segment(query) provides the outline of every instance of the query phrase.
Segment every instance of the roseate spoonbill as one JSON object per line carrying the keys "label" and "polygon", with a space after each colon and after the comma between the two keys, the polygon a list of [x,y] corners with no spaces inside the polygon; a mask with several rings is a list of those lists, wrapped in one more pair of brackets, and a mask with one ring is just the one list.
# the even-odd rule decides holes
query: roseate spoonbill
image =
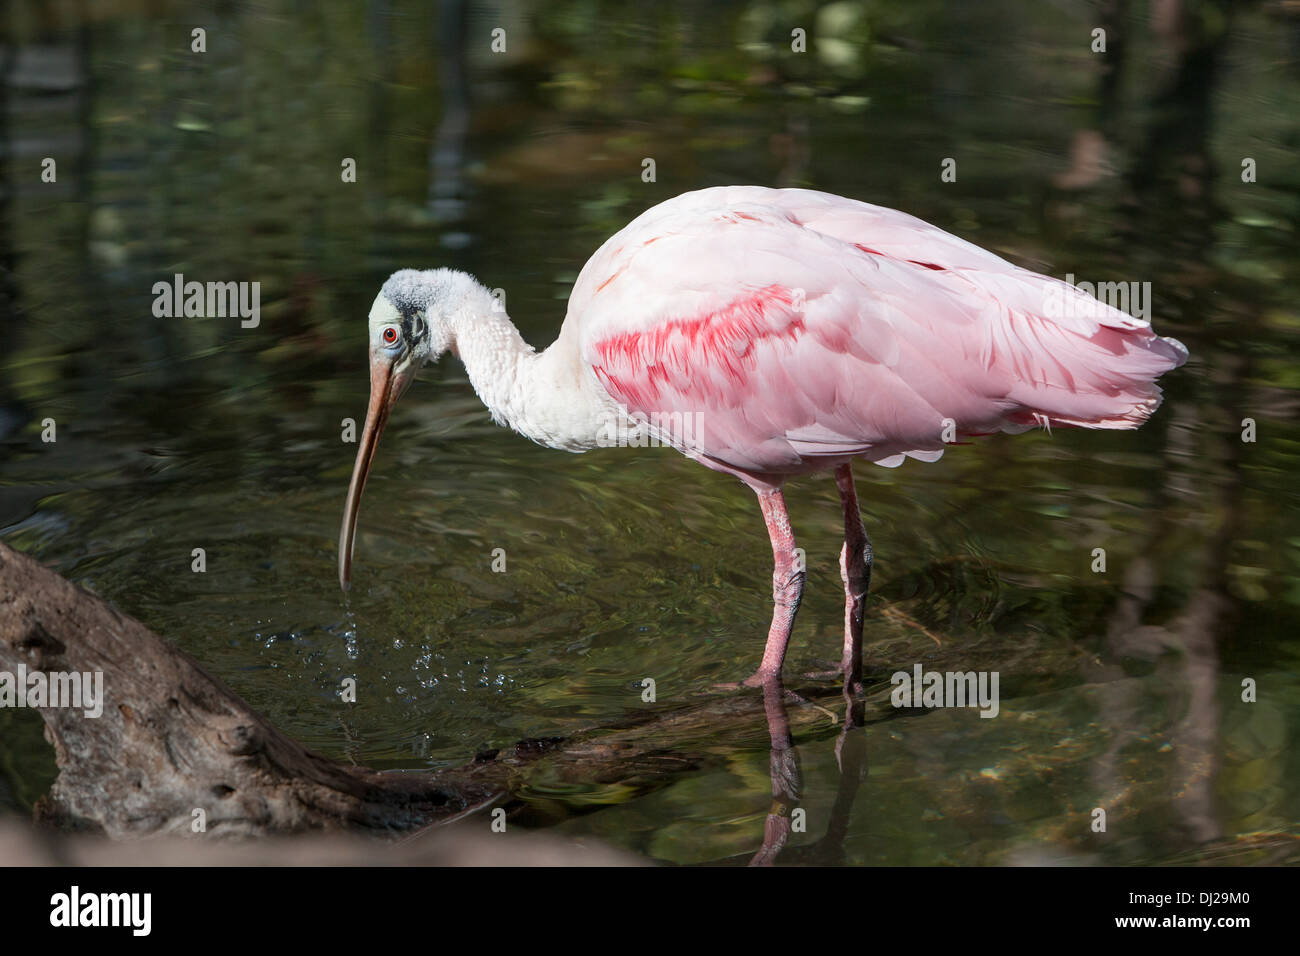
{"label": "roseate spoonbill", "polygon": [[[846,597],[842,666],[846,682],[860,683],[863,606],[872,563],[871,546],[859,512],[850,462],[861,459],[892,468],[908,458],[934,462],[956,438],[1055,425],[1125,429],[1138,427],[1160,404],[1157,376],[1183,363],[1188,351],[1174,339],[1157,337],[1146,322],[1114,309],[1062,281],[1033,273],[905,213],[815,191],[734,185],[689,192],[651,208],[605,242],[580,272],[557,340],[542,353],[527,345],[493,295],[468,274],[447,269],[398,271],[385,282],[368,315],[371,396],[340,530],[339,584],[348,589],[359,501],[389,412],[421,366],[451,350],[494,419],[542,445],[577,453],[607,443],[614,422],[649,422],[660,438],[712,469],[736,476],[756,492],[774,552],[774,611],[760,667],[745,683],[760,684],[779,675],[805,582],[781,489],[789,476],[833,469],[842,504],[845,534],[840,563]],[[666,434],[662,422],[698,422],[693,434]]]}

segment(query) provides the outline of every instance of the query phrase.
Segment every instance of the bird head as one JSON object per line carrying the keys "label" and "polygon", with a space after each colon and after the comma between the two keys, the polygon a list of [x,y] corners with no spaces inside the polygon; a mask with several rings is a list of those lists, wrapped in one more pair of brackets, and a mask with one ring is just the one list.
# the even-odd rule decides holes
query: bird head
{"label": "bird head", "polygon": [[360,501],[379,440],[394,405],[410,385],[419,369],[429,361],[435,361],[454,344],[451,328],[453,315],[462,308],[468,291],[479,287],[469,275],[446,269],[422,271],[404,269],[390,276],[375,299],[368,317],[370,392],[369,404],[346,501],[339,545],[339,582],[344,591],[350,587],[351,564]]}

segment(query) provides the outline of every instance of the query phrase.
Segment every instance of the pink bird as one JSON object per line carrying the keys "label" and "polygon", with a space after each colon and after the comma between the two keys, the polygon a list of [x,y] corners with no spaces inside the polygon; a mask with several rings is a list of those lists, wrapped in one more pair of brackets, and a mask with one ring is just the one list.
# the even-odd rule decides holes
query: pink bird
{"label": "pink bird", "polygon": [[860,513],[850,464],[858,459],[893,468],[908,458],[934,462],[949,444],[967,437],[1055,426],[1135,429],[1159,407],[1157,377],[1187,359],[1183,345],[1059,280],[1030,272],[905,213],[811,190],[734,186],[689,192],[647,210],[604,243],[580,272],[557,340],[542,353],[526,344],[494,295],[467,274],[447,269],[398,271],[384,284],[369,313],[370,402],[340,531],[339,584],[348,589],[360,497],[389,411],[422,365],[452,350],[494,420],[545,446],[577,453],[610,444],[653,442],[672,445],[709,468],[736,476],[756,492],[772,544],[774,611],[761,663],[746,685],[779,677],[805,582],[781,487],[790,476],[833,469],[842,503],[845,535],[840,564],[846,598],[842,674],[852,686],[860,685],[863,606],[873,560]]}

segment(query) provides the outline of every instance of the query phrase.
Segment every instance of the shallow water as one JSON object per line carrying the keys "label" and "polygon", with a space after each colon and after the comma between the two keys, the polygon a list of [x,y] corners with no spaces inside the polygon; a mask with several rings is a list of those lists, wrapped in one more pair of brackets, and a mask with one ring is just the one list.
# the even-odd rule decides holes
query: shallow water
{"label": "shallow water", "polygon": [[[840,744],[836,712],[790,702],[806,820],[778,861],[886,863],[1293,861],[1300,797],[1297,607],[1300,603],[1296,338],[1300,22],[1256,9],[1188,27],[1181,57],[1135,20],[1117,92],[1107,93],[1087,44],[1092,24],[1052,5],[987,4],[938,17],[928,4],[879,3],[860,21],[838,3],[809,18],[824,37],[853,41],[790,58],[778,6],[665,4],[666,12],[523,3],[505,56],[486,53],[487,14],[471,17],[463,64],[473,92],[465,141],[454,136],[456,56],[434,50],[427,4],[274,4],[208,17],[209,53],[188,52],[188,22],[143,19],[124,5],[87,24],[20,22],[3,130],[14,197],[0,212],[0,251],[13,264],[0,350],[0,535],[181,645],[291,735],[334,757],[383,768],[448,767],[523,738],[565,735],[707,700],[757,664],[769,619],[770,552],[751,492],[664,449],[604,449],[577,457],[541,448],[492,424],[453,358],[426,370],[395,412],[366,491],[351,596],[335,583],[336,536],[355,447],[340,440],[340,420],[365,414],[365,312],[384,277],[399,266],[457,266],[506,291],[510,315],[539,347],[555,336],[576,271],[609,234],[648,206],[691,188],[729,182],[808,186],[905,209],[1033,269],[1095,281],[1150,282],[1155,326],[1191,348],[1189,364],[1166,377],[1166,404],[1142,431],[1000,435],[897,470],[859,466],[859,491],[876,555],[866,647],[876,695],[896,669],[998,670],[999,718],[964,710],[878,712]],[[636,780],[530,779],[525,819],[674,862],[744,861],[760,849],[773,789],[768,724],[759,711],[706,732],[665,733],[660,750],[683,759]],[[787,672],[817,671],[839,655],[838,498],[829,475],[792,482],[787,497],[810,572]],[[153,318],[151,285],[180,272],[193,279],[261,282],[262,320]],[[24,813],[52,778],[52,759],[30,714],[0,711],[0,807]],[[1111,144],[1104,168],[1090,184],[1059,180],[1094,128]],[[33,175],[45,155],[59,156],[57,184]],[[337,700],[345,677],[363,689],[355,706]],[[339,182],[341,158],[357,159],[358,182]],[[1242,156],[1258,160],[1258,182],[1241,182]],[[939,181],[943,158],[957,158],[957,182]],[[191,573],[191,550],[206,548],[207,573]],[[1108,810],[1108,833],[1089,829],[1095,807]],[[1243,678],[1257,682],[1258,702],[1241,702]],[[657,182],[640,180],[645,156],[656,159]],[[57,442],[40,441],[44,418],[57,421]],[[656,680],[658,702],[641,701],[645,677]]]}

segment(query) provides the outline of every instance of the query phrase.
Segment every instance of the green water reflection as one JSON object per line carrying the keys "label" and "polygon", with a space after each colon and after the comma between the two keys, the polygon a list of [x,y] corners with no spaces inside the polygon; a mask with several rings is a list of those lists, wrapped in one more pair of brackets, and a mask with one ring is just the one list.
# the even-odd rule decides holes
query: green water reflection
{"label": "green water reflection", "polygon": [[[833,720],[791,704],[808,823],[780,859],[876,863],[1291,861],[1300,805],[1297,607],[1300,603],[1296,232],[1300,209],[1300,18],[1278,6],[1185,2],[1181,26],[1163,36],[1137,8],[1110,28],[1123,41],[1102,64],[1090,49],[1091,7],[1016,3],[523,3],[459,18],[456,3],[271,3],[140,16],[133,4],[103,3],[85,24],[18,3],[7,58],[0,405],[0,535],[183,646],[291,735],[332,756],[390,769],[449,766],[525,737],[561,735],[698,698],[755,666],[769,617],[770,552],[749,491],[664,449],[548,452],[492,425],[454,359],[427,370],[395,413],[366,494],[351,599],[335,583],[336,533],[355,447],[340,442],[340,421],[365,414],[364,315],[383,277],[400,266],[456,266],[507,292],[510,314],[535,345],[550,342],[579,267],[607,236],[646,207],[694,187],[731,182],[804,185],[905,209],[1027,266],[1086,279],[1151,282],[1157,328],[1186,342],[1193,358],[1167,381],[1167,404],[1142,432],[1007,435],[951,451],[940,464],[860,469],[859,489],[876,553],[867,655],[877,681],[910,666],[1001,672],[1000,718],[949,710],[871,722],[857,733],[865,755],[847,785]],[[535,779],[523,795],[543,823],[678,863],[748,859],[761,845],[772,791],[768,728],[761,718],[664,745],[692,753],[688,766],[646,782]],[[810,578],[788,669],[799,675],[837,657],[841,618],[838,497],[828,476],[797,481],[788,496]],[[154,319],[151,285],[178,272],[192,278],[261,282],[262,321]],[[0,710],[0,804],[24,813],[53,774],[38,722]],[[791,23],[809,29],[809,54],[788,54]],[[498,14],[510,40],[504,55],[488,48]],[[346,676],[364,689],[354,707],[336,697]],[[208,29],[207,53],[189,52],[194,23]],[[58,157],[57,183],[39,182],[44,156]],[[656,679],[659,704],[641,702],[642,678]],[[1095,807],[1108,809],[1108,833],[1089,830]],[[207,573],[189,571],[194,547],[207,549]],[[943,158],[957,159],[957,182],[939,181]],[[508,573],[490,573],[494,548],[507,552]],[[57,420],[57,443],[40,441],[43,419]],[[1241,702],[1243,678],[1257,682],[1258,702]],[[356,160],[357,182],[340,181],[343,159]],[[1107,572],[1092,572],[1093,548],[1106,549]]]}

